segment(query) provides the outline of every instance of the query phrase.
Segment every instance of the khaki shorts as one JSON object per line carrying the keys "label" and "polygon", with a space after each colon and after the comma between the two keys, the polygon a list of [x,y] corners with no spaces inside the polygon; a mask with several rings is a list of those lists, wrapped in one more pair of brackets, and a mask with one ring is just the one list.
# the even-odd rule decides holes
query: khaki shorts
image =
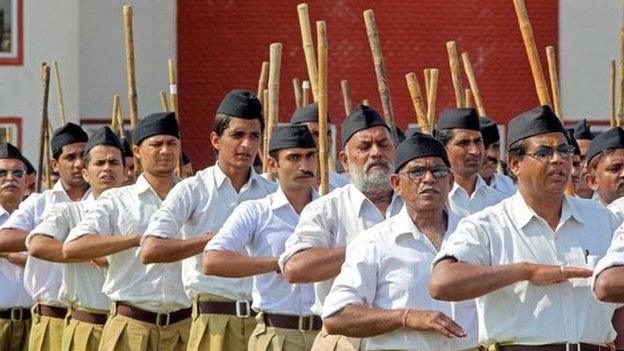
{"label": "khaki shorts", "polygon": [[363,347],[362,339],[356,338],[352,338],[341,335],[334,335],[330,334],[323,328],[318,334],[313,344],[312,351],[356,351]]}
{"label": "khaki shorts", "polygon": [[29,332],[31,325],[31,320],[29,319],[18,321],[13,321],[9,319],[0,319],[0,350],[17,351],[24,351],[28,349],[28,342]]}
{"label": "khaki shorts", "polygon": [[316,337],[319,331],[302,331],[294,329],[290,329],[270,327],[265,324],[262,312],[256,317],[257,325],[249,341],[249,350],[258,351],[307,351],[311,350]]}

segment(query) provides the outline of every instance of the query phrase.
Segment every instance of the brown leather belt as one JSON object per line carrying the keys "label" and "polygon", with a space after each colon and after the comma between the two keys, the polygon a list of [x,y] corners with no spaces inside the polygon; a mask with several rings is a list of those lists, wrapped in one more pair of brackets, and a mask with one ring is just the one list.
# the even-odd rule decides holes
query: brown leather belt
{"label": "brown leather belt", "polygon": [[290,329],[293,329],[303,331],[314,331],[321,330],[322,326],[322,319],[317,315],[299,316],[278,314],[274,314],[266,313],[264,316],[265,325],[266,324],[271,327]]}
{"label": "brown leather belt", "polygon": [[31,319],[31,312],[29,309],[25,308],[11,308],[11,309],[0,311],[0,319],[9,319],[13,321],[20,321],[24,320]]}
{"label": "brown leather belt", "polygon": [[104,325],[108,319],[108,315],[104,313],[94,313],[83,310],[77,309],[72,311],[71,318],[82,322],[100,325]]}
{"label": "brown leather belt", "polygon": [[241,318],[253,317],[257,315],[257,313],[251,309],[251,302],[246,300],[241,300],[233,302],[213,301],[198,301],[198,310],[200,314],[217,314],[234,315]]}
{"label": "brown leather belt", "polygon": [[169,313],[158,313],[147,311],[131,305],[119,301],[115,303],[116,305],[116,311],[117,313],[126,317],[152,324],[163,327],[179,322],[191,316],[191,308],[187,308]]}
{"label": "brown leather belt", "polygon": [[54,306],[45,305],[41,304],[37,304],[34,309],[35,313],[41,316],[45,316],[55,318],[63,319],[66,317],[67,313],[67,308]]}
{"label": "brown leather belt", "polygon": [[498,348],[501,351],[604,351],[611,350],[607,347],[582,343],[562,343],[560,344],[534,345],[499,345]]}

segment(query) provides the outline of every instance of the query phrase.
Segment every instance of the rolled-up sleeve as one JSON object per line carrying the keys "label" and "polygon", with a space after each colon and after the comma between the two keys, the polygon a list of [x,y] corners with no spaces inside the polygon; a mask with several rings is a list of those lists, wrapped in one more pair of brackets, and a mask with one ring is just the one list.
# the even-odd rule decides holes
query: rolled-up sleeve
{"label": "rolled-up sleeve", "polygon": [[166,239],[171,238],[180,238],[182,234],[180,230],[192,215],[197,205],[197,194],[192,191],[189,181],[195,178],[189,178],[189,179],[177,184],[169,193],[158,210],[151,217],[149,225],[143,237],[152,236]]}
{"label": "rolled-up sleeve", "polygon": [[484,229],[488,224],[478,218],[470,218],[468,219],[462,219],[459,223],[456,229],[443,244],[439,252],[432,263],[433,266],[443,259],[449,257],[453,257],[459,261],[478,265],[487,266],[491,266],[490,243],[489,238]]}
{"label": "rolled-up sleeve", "polygon": [[21,203],[16,211],[12,213],[5,223],[0,228],[1,229],[17,229],[30,232],[35,226],[35,215],[37,206],[41,201],[45,201],[44,195],[35,193],[30,195],[26,200]]}
{"label": "rolled-up sleeve", "polygon": [[34,235],[43,235],[51,237],[61,242],[64,242],[69,232],[69,222],[66,213],[67,206],[64,202],[53,206],[46,214],[42,222],[33,229],[28,235],[26,239],[26,244],[27,246]]}
{"label": "rolled-up sleeve", "polygon": [[235,208],[233,212],[226,221],[215,237],[211,239],[205,247],[205,251],[213,250],[220,251],[226,251],[239,252],[244,251],[245,245],[249,244],[253,239],[257,226],[260,221],[258,211],[252,202],[244,202]]}
{"label": "rolled-up sleeve", "polygon": [[605,270],[612,267],[617,266],[624,266],[624,225],[618,228],[615,232],[611,245],[608,250],[605,256],[601,259],[599,261],[594,269],[593,273],[591,286],[593,291],[596,280],[599,274]]}
{"label": "rolled-up sleeve", "polygon": [[82,221],[73,228],[68,235],[66,242],[70,242],[88,234],[91,234],[103,236],[111,236],[113,232],[114,223],[112,219],[119,217],[116,208],[118,207],[114,205],[114,198],[117,194],[109,190],[100,196],[93,208],[83,217]]}
{"label": "rolled-up sleeve", "polygon": [[375,296],[377,283],[379,255],[378,246],[372,241],[359,236],[347,247],[345,261],[342,266],[339,274],[335,279],[330,292],[324,300],[322,312],[322,318],[327,318],[343,309],[350,304],[356,305],[369,306],[372,302]]}

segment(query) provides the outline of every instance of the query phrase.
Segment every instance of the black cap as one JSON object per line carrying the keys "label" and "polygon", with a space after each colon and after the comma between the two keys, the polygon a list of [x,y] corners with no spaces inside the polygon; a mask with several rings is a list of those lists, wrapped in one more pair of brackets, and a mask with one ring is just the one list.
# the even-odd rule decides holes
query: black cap
{"label": "black cap", "polygon": [[403,142],[406,138],[406,136],[402,130],[397,126],[399,125],[395,125],[396,133],[397,133],[398,143],[399,143]]}
{"label": "black cap", "polygon": [[480,117],[479,120],[480,120],[481,132],[483,141],[485,148],[492,144],[500,141],[500,136],[497,124],[493,120],[488,117]]}
{"label": "black cap", "polygon": [[88,136],[86,132],[78,125],[71,122],[69,122],[55,130],[52,137],[50,142],[51,144],[52,154],[55,159],[61,154],[62,148],[63,146],[75,143],[82,142],[87,142]]}
{"label": "black cap", "polygon": [[[297,124],[309,122],[319,122],[318,115],[318,103],[312,103],[307,105],[306,105],[296,109],[291,118],[290,123],[293,124]],[[328,115],[327,122],[332,123]]]}
{"label": "black cap", "polygon": [[409,128],[406,132],[406,139],[408,139],[412,137],[413,136],[418,133],[422,133],[420,126],[414,126],[416,127]]}
{"label": "black cap", "polygon": [[589,163],[593,158],[597,156],[603,151],[609,149],[617,149],[624,148],[624,130],[618,127],[614,127],[602,133],[593,140],[590,145],[587,154],[587,162]]}
{"label": "black cap", "polygon": [[185,165],[190,164],[192,162],[191,159],[186,153],[182,152],[182,164]]}
{"label": "black cap", "polygon": [[[28,165],[30,164],[22,154],[20,150],[16,147],[10,143],[2,143],[0,146],[0,159],[15,159],[19,160],[23,162],[28,174]],[[33,170],[34,172],[34,167]]]}
{"label": "black cap", "polygon": [[574,131],[573,135],[575,139],[580,140],[593,140],[594,136],[590,129],[590,126],[587,120],[588,119],[584,119],[580,121],[571,126],[572,127]]}
{"label": "black cap", "polygon": [[26,172],[28,175],[36,173],[36,170],[32,164],[28,159],[24,157],[22,160],[25,163],[26,167]]}
{"label": "black cap", "polygon": [[389,132],[390,130],[388,126],[378,113],[378,112],[369,106],[359,105],[352,110],[345,120],[342,126],[342,136],[343,148],[352,136],[358,132],[364,130],[379,126],[385,127]]}
{"label": "black cap", "polygon": [[446,150],[443,144],[438,140],[431,136],[418,133],[399,144],[396,150],[395,157],[394,170],[396,174],[403,166],[412,160],[418,158],[435,156],[440,158],[444,161],[446,165],[450,167]]}
{"label": "black cap", "polygon": [[135,145],[140,145],[142,141],[155,135],[168,135],[173,136],[179,139],[179,127],[174,112],[157,112],[149,115],[139,121],[134,131],[133,138],[132,138]]}
{"label": "black cap", "polygon": [[574,154],[576,155],[580,155],[580,149],[579,145],[573,135],[574,133],[574,129],[568,128],[566,128],[567,133],[566,136],[567,139],[569,144],[574,147]]}
{"label": "black cap", "polygon": [[286,125],[279,125],[272,131],[269,146],[269,153],[271,153],[282,149],[295,148],[317,148],[314,139],[307,126],[299,124],[288,124]]}
{"label": "black cap", "polygon": [[450,129],[465,129],[469,130],[480,131],[480,126],[479,117],[475,109],[471,108],[454,108],[446,110],[442,113],[437,123],[436,128],[437,130]]}
{"label": "black cap", "polygon": [[127,138],[123,137],[125,138],[120,139],[123,150],[124,157],[133,157],[133,153],[131,145]]}
{"label": "black cap", "polygon": [[105,145],[114,147],[118,148],[123,156],[124,152],[123,147],[119,139],[115,133],[107,126],[103,126],[95,131],[93,135],[89,138],[85,146],[84,153],[88,153],[93,147],[100,145]]}
{"label": "black cap", "polygon": [[217,109],[217,113],[245,119],[262,119],[262,105],[256,94],[250,91],[242,89],[234,89],[227,94],[222,101]]}
{"label": "black cap", "polygon": [[508,146],[518,141],[537,135],[555,132],[560,132],[566,137],[567,133],[560,121],[549,106],[543,105],[521,114],[513,118],[508,125]]}

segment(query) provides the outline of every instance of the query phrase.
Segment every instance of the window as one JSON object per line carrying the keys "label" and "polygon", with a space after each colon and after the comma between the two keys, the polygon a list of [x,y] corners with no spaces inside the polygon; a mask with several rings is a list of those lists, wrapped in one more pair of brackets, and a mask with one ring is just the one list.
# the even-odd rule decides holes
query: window
{"label": "window", "polygon": [[23,65],[23,24],[22,17],[23,5],[22,0],[0,0],[0,65]]}

